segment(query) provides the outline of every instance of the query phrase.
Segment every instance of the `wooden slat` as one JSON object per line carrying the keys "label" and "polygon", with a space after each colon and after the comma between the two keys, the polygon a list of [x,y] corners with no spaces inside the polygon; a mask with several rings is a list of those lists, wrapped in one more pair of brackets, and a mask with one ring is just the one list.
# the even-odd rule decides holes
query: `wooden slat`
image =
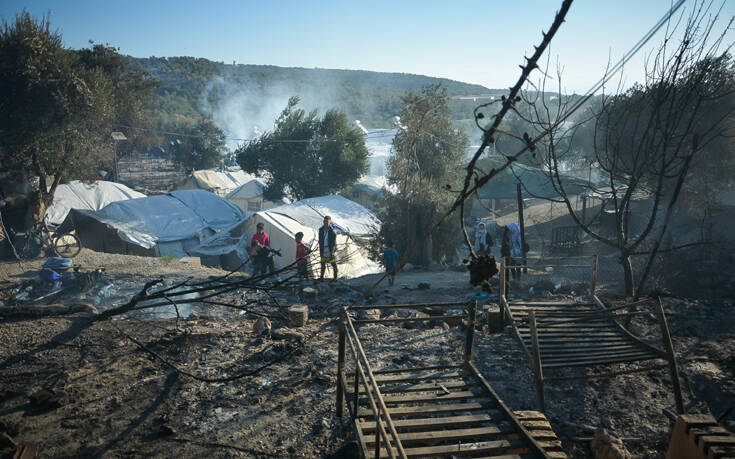
{"label": "wooden slat", "polygon": [[581,347],[576,350],[558,351],[560,350],[549,350],[545,352],[542,350],[541,354],[544,359],[562,359],[584,357],[600,357],[626,355],[634,353],[647,352],[647,350],[632,346],[628,346],[630,347],[612,350],[610,349],[588,349]]}
{"label": "wooden slat", "polygon": [[[481,402],[474,402],[439,405],[428,405],[409,407],[397,407],[389,409],[391,417],[415,416],[424,415],[483,410],[493,408],[497,406],[497,402],[490,400],[486,400]],[[367,408],[358,408],[358,417],[373,416],[372,410]]]}
{"label": "wooden slat", "polygon": [[610,358],[619,358],[642,354],[651,355],[646,350],[636,349],[626,351],[621,351],[616,353],[610,352],[592,352],[586,353],[581,350],[579,354],[549,354],[544,358],[544,362],[553,363],[559,361],[572,362],[582,360],[598,360]]}
{"label": "wooden slat", "polygon": [[[448,428],[461,426],[476,425],[491,422],[496,423],[506,419],[498,410],[489,410],[480,414],[440,417],[424,418],[406,419],[394,420],[394,424],[398,430],[431,430],[437,427],[444,427]],[[375,421],[359,421],[358,424],[361,430],[367,433],[374,432],[376,427]]]}
{"label": "wooden slat", "polygon": [[418,381],[440,379],[448,379],[465,377],[469,375],[468,371],[461,370],[459,371],[446,371],[424,372],[401,374],[393,373],[389,374],[375,375],[375,378],[378,383],[392,383]]}
{"label": "wooden slat", "polygon": [[543,363],[544,368],[555,368],[566,367],[585,366],[606,364],[631,362],[635,361],[656,359],[661,357],[650,354],[641,353],[640,355],[633,356],[622,358],[591,360],[586,360],[570,362]]}
{"label": "wooden slat", "polygon": [[483,391],[479,390],[471,391],[458,391],[447,393],[440,390],[439,392],[404,395],[384,395],[383,398],[386,404],[406,403],[427,402],[438,402],[449,401],[466,400],[476,398],[488,398],[487,394]]}
{"label": "wooden slat", "polygon": [[[411,383],[392,385],[380,385],[380,390],[382,394],[385,394],[401,392],[416,392],[438,390],[443,390],[442,386],[449,390],[453,389],[479,387],[480,383],[473,379],[457,379],[455,380],[444,380],[436,382],[411,384]],[[349,380],[354,382],[354,379]]]}
{"label": "wooden slat", "polygon": [[627,348],[637,348],[634,343],[624,342],[603,343],[601,344],[587,342],[586,344],[578,343],[571,343],[549,344],[541,348],[542,352],[547,351],[552,351],[554,352],[559,351],[563,353],[563,351],[570,350],[574,351],[579,350],[582,345],[584,349],[595,350],[617,350]]}
{"label": "wooden slat", "polygon": [[[449,456],[465,453],[479,454],[488,453],[511,453],[522,454],[528,451],[526,444],[522,441],[518,440],[500,440],[494,441],[464,444],[445,445],[411,448],[403,448],[408,458],[412,458],[416,457]],[[388,453],[385,449],[381,449],[380,457],[389,457]]]}
{"label": "wooden slat", "polygon": [[[477,439],[478,440],[489,437],[495,437],[503,435],[511,434],[515,431],[510,427],[503,427],[492,426],[488,427],[483,427],[447,430],[399,433],[400,442],[405,445],[411,442],[426,441],[451,441]],[[367,444],[374,444],[374,441],[366,439]]]}

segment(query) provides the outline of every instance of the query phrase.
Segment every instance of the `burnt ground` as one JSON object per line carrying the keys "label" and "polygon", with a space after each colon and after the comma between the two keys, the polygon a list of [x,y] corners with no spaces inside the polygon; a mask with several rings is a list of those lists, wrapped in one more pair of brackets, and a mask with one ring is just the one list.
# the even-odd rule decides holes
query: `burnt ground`
{"label": "burnt ground", "polygon": [[[127,334],[187,372],[206,377],[222,377],[249,370],[288,353],[306,337],[321,328],[337,314],[339,304],[356,299],[358,291],[373,283],[374,276],[332,284],[321,284],[318,302],[311,305],[311,319],[305,328],[288,329],[285,320],[273,318],[273,337],[258,336],[253,332],[254,318],[231,311],[196,308],[177,325],[174,318],[122,319],[92,323],[87,315],[38,318],[3,318],[0,325],[0,428],[21,443],[39,443],[42,457],[338,457],[350,451],[351,426],[334,414],[337,328],[328,325],[293,356],[252,376],[216,383],[201,382],[174,371],[130,340]],[[664,457],[672,423],[661,411],[675,408],[667,371],[619,376],[613,379],[547,384],[547,415],[572,457],[589,457],[587,445],[572,438],[590,436],[585,427],[605,427],[618,436],[632,439],[625,444],[636,457]],[[716,416],[735,403],[735,337],[733,300],[663,299],[680,365],[685,402],[691,412],[711,412]],[[383,325],[362,327],[359,334],[375,368],[450,362],[461,350],[463,333],[456,327],[404,328]],[[510,333],[490,334],[478,329],[474,350],[475,362],[502,399],[513,410],[536,409],[534,379],[524,354]],[[86,267],[106,266],[105,278],[96,286],[112,283],[117,289],[117,298],[105,299],[96,308],[104,309],[107,301],[120,301],[135,292],[145,281],[161,276],[171,281],[221,275],[221,271],[156,259],[83,252],[79,259]],[[376,288],[371,300],[378,304],[460,300],[480,292],[468,285],[466,272],[408,272],[398,277],[396,286]],[[11,282],[31,276],[41,262],[19,264],[8,262],[0,264],[0,275]],[[658,337],[658,324],[650,317],[638,315],[632,327],[643,336]],[[299,300],[283,290],[276,295],[284,307]],[[45,388],[52,399],[31,404],[30,397]],[[0,437],[0,457],[12,457],[13,447]],[[429,282],[430,289],[417,289],[418,282]],[[94,289],[81,296],[90,301],[95,295]]]}

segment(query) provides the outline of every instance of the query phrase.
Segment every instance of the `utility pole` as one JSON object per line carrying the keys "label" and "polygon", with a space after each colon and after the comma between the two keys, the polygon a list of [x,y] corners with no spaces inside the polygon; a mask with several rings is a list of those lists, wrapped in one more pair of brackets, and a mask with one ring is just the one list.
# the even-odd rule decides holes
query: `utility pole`
{"label": "utility pole", "polygon": [[[523,265],[526,266],[527,264],[527,256],[525,248],[525,231],[523,211],[523,204],[521,187],[520,183],[517,183],[517,191],[518,213],[520,230],[521,238],[521,249],[523,261]],[[523,269],[524,274],[527,273],[527,269]]]}

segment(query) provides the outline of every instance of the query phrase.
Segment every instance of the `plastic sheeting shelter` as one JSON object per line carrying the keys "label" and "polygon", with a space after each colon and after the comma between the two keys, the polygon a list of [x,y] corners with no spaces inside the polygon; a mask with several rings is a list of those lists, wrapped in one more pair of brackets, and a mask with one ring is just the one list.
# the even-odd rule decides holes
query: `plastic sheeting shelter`
{"label": "plastic sheeting shelter", "polygon": [[242,210],[250,213],[271,208],[281,204],[275,202],[264,200],[263,193],[265,187],[261,180],[257,179],[253,179],[240,186],[227,194],[226,199],[241,208]]}
{"label": "plastic sheeting shelter", "polygon": [[114,202],[146,197],[145,195],[133,190],[122,184],[106,181],[96,181],[92,183],[85,183],[81,181],[72,181],[58,186],[54,194],[53,204],[47,210],[45,216],[48,223],[52,225],[60,225],[66,218],[71,209],[88,210],[97,211]]}
{"label": "plastic sheeting shelter", "polygon": [[245,219],[246,215],[241,209],[224,199],[204,190],[177,190],[164,195],[115,202],[98,211],[82,210],[72,210],[67,218],[73,225],[84,247],[101,252],[131,254],[149,256],[168,256],[181,257],[189,255],[188,251],[219,231],[232,228]]}
{"label": "plastic sheeting shelter", "polygon": [[[294,237],[297,232],[304,232],[304,242],[312,247],[313,251],[310,260],[313,275],[318,275],[319,266],[318,243],[318,229],[322,226],[324,216],[330,215],[337,237],[337,256],[339,275],[356,276],[378,271],[378,265],[368,259],[364,251],[358,244],[358,239],[369,235],[380,225],[377,217],[368,209],[354,202],[340,196],[333,195],[306,199],[291,204],[279,206],[268,210],[257,212],[248,219],[245,225],[245,235],[242,242],[247,246],[256,229],[257,223],[264,222],[264,228],[270,239],[272,248],[281,250],[283,256],[274,258],[276,268],[280,269],[294,262],[296,246]],[[331,276],[331,268],[328,268],[327,276]]]}
{"label": "plastic sheeting shelter", "polygon": [[206,190],[221,196],[225,196],[235,189],[255,179],[254,175],[247,174],[238,167],[228,168],[229,169],[218,170],[214,169],[193,171],[191,176],[178,185],[176,189],[201,189]]}

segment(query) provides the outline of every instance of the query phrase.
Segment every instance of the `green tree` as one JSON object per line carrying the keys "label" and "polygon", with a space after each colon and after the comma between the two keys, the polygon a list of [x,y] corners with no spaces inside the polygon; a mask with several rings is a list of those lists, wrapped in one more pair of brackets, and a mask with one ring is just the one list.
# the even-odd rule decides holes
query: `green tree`
{"label": "green tree", "polygon": [[213,168],[221,165],[224,159],[226,150],[226,137],[223,131],[216,126],[212,120],[201,120],[192,128],[187,131],[187,137],[177,138],[173,140],[175,159],[188,170],[196,170]]}
{"label": "green tree", "polygon": [[315,110],[308,113],[297,107],[299,97],[291,97],[286,107],[276,121],[273,131],[265,133],[258,140],[241,145],[235,153],[241,169],[266,178],[265,198],[273,200],[286,196],[295,199],[331,194],[353,183],[368,170],[368,153],[362,132],[350,124],[345,114],[331,109],[320,120]]}
{"label": "green tree", "polygon": [[115,124],[129,121],[137,117],[141,108],[140,102],[153,87],[144,74],[139,72],[129,73],[113,48],[97,45],[88,50],[73,51],[63,48],[60,33],[52,31],[47,17],[37,20],[24,11],[16,16],[13,22],[3,21],[0,37],[0,168],[15,172],[28,179],[36,176],[40,186],[31,194],[26,219],[26,227],[42,219],[58,185],[63,180],[95,178],[99,167],[111,165],[112,140],[109,135]]}
{"label": "green tree", "polygon": [[[403,106],[399,129],[393,141],[394,154],[387,163],[389,184],[397,186],[397,193],[386,197],[381,214],[382,225],[380,235],[382,240],[392,240],[401,254],[411,248],[451,205],[455,197],[450,190],[460,183],[468,140],[465,134],[454,129],[450,120],[446,90],[439,85],[425,87],[420,93],[409,93],[401,98]],[[451,255],[460,239],[460,233],[457,226],[442,225],[432,241],[430,236],[422,252],[417,254],[413,261],[420,264],[429,264],[432,260]]]}

